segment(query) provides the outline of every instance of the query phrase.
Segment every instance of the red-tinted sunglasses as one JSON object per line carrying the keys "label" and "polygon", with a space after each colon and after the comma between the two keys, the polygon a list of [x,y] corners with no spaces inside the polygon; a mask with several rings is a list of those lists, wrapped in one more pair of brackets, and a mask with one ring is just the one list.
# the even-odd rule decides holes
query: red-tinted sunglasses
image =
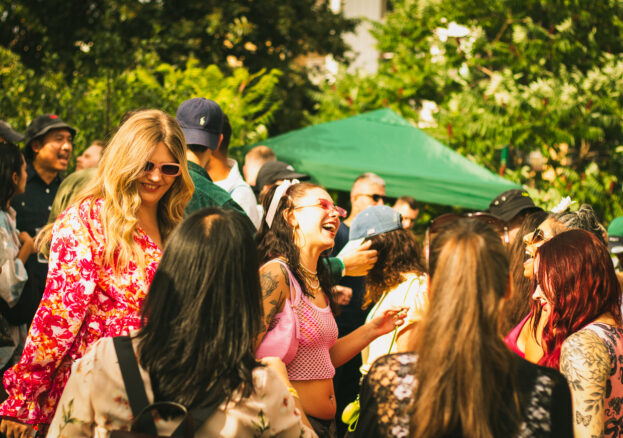
{"label": "red-tinted sunglasses", "polygon": [[341,207],[337,206],[330,201],[325,199],[319,199],[317,203],[314,204],[304,205],[294,207],[295,209],[302,208],[318,206],[327,211],[335,210],[339,217],[343,218],[347,217],[347,211]]}
{"label": "red-tinted sunglasses", "polygon": [[147,161],[143,169],[144,172],[148,173],[154,171],[155,169],[159,169],[160,173],[167,176],[177,176],[181,174],[181,166],[177,163],[156,163],[149,161]]}

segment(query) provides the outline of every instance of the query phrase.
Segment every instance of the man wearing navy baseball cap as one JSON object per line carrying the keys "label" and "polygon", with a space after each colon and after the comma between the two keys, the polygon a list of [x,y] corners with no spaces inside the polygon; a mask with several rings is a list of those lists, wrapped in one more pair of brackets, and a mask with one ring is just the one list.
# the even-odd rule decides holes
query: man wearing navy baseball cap
{"label": "man wearing navy baseball cap", "polygon": [[217,149],[223,137],[222,133],[224,116],[222,109],[215,101],[204,98],[194,98],[182,102],[177,109],[176,118],[184,133],[187,146],[186,154],[188,162],[189,172],[195,186],[195,190],[192,197],[185,210],[187,215],[198,209],[212,206],[230,208],[246,215],[244,211],[230,196],[227,192],[214,183],[205,169],[209,161],[213,151]]}

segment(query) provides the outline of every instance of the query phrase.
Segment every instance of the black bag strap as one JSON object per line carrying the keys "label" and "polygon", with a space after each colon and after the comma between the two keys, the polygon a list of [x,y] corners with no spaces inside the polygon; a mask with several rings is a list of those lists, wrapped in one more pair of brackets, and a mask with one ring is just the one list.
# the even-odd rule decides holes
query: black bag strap
{"label": "black bag strap", "polygon": [[142,415],[140,418],[136,417],[150,404],[147,397],[132,344],[130,336],[114,337],[113,341],[125,387],[128,398],[133,415],[136,419],[138,428],[148,434],[157,435],[156,427],[152,415]]}
{"label": "black bag strap", "polygon": [[[217,399],[218,400],[206,406],[200,406],[190,410],[190,418],[194,421],[195,431],[209,419],[216,410],[223,400]],[[182,435],[186,421],[189,420],[187,416],[171,435],[173,437]],[[212,392],[212,389],[208,393]]]}

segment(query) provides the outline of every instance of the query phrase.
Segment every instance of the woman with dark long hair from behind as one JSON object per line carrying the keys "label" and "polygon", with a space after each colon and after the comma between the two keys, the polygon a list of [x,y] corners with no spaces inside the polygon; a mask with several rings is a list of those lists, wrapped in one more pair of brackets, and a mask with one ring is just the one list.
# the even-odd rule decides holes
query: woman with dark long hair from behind
{"label": "woman with dark long hair from behind", "polygon": [[433,241],[429,265],[430,282],[429,309],[412,340],[418,353],[402,353],[383,356],[374,363],[364,381],[361,396],[361,413],[354,437],[476,437],[480,438],[524,436],[539,437],[572,437],[570,396],[566,381],[558,372],[531,364],[508,350],[499,333],[498,324],[500,307],[509,291],[509,268],[507,254],[501,239],[490,227],[481,221],[462,218],[443,230]]}
{"label": "woman with dark long hair from behind", "polygon": [[[141,377],[150,401],[173,401],[190,408],[215,404],[219,406],[203,424],[196,424],[195,437],[314,436],[310,428],[305,426],[294,397],[287,390],[284,365],[277,362],[277,372],[271,367],[262,366],[254,357],[254,340],[260,329],[262,313],[257,254],[254,240],[243,215],[232,210],[211,208],[198,211],[187,218],[171,235],[142,309],[142,326],[138,332],[131,332],[134,349],[141,367]],[[77,366],[69,379],[50,429],[49,437],[86,437],[129,426],[133,419],[112,339],[106,338],[93,345]],[[182,420],[178,418],[156,422],[159,435],[169,436]]]}
{"label": "woman with dark long hair from behind", "polygon": [[607,247],[596,235],[583,230],[570,230],[554,237],[538,249],[535,260],[535,276],[537,280],[537,287],[533,297],[537,304],[536,316],[547,315],[540,342],[545,352],[539,363],[560,370],[569,382],[573,398],[575,437],[607,436],[616,437],[623,435],[623,414],[620,409],[623,398],[623,378],[620,371],[623,366],[623,322],[621,312],[621,291]]}

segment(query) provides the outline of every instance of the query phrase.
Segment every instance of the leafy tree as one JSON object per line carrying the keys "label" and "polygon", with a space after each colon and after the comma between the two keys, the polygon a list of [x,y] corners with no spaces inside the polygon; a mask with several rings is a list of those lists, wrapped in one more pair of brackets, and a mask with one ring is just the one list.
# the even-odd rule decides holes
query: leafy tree
{"label": "leafy tree", "polygon": [[246,68],[237,68],[226,74],[214,65],[201,67],[197,59],[189,58],[184,68],[161,62],[155,54],[146,54],[141,61],[141,66],[111,78],[105,75],[97,77],[75,79],[70,88],[66,86],[61,74],[40,75],[22,65],[16,55],[0,47],[0,87],[8,92],[0,94],[0,118],[7,120],[18,129],[25,130],[26,126],[36,115],[47,112],[55,112],[78,129],[75,149],[78,154],[95,138],[105,138],[113,131],[122,115],[129,110],[143,107],[160,109],[174,114],[179,103],[191,97],[204,96],[219,102],[229,117],[235,135],[232,139],[231,148],[258,141],[266,137],[268,124],[279,107],[276,90],[281,73],[275,69],[251,74]]}
{"label": "leafy tree", "polygon": [[187,0],[182,2],[170,0],[47,0],[0,0],[0,44],[19,55],[24,65],[38,73],[61,72],[69,83],[103,75],[111,79],[141,63],[141,51],[153,51],[166,63],[183,68],[190,59],[197,59],[201,65],[215,65],[226,73],[243,66],[252,74],[265,70],[278,69],[282,72],[278,89],[280,99],[284,102],[272,128],[277,133],[300,126],[304,121],[303,114],[313,109],[313,101],[309,95],[314,88],[308,79],[306,70],[299,62],[301,56],[312,53],[331,54],[342,61],[347,48],[340,35],[354,29],[354,22],[332,12],[326,0],[300,0],[283,2],[278,0],[244,1]]}
{"label": "leafy tree", "polygon": [[[623,172],[623,133],[620,122],[623,108],[623,65],[620,60],[623,49],[623,3],[613,0],[589,3],[577,0],[461,0],[451,2],[437,0],[396,0],[384,23],[375,24],[375,34],[384,60],[375,76],[360,79],[359,75],[341,74],[334,84],[327,84],[319,96],[318,114],[313,120],[350,115],[354,107],[356,111],[388,106],[415,122],[424,101],[437,103],[436,126],[430,133],[453,148],[495,171],[500,170],[502,150],[506,149],[513,159],[504,175],[530,187],[536,199],[549,208],[563,196],[569,195],[581,202],[591,202],[606,220],[621,214],[621,176]],[[538,150],[545,158],[543,169],[536,171],[528,164],[527,155]]]}

